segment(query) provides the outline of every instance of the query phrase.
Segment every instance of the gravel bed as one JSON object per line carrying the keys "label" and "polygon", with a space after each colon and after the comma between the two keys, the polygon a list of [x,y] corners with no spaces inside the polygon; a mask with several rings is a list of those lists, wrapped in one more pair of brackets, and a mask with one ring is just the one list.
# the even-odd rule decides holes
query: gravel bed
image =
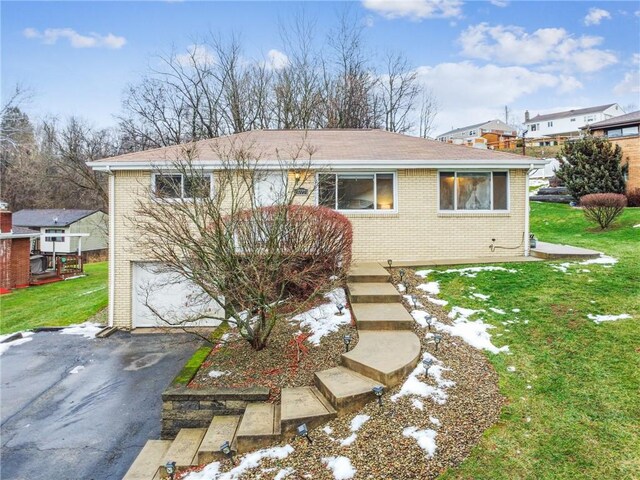
{"label": "gravel bed", "polygon": [[[312,445],[302,438],[288,438],[279,445],[291,444],[295,450],[283,460],[263,460],[258,467],[246,471],[240,479],[274,479],[283,468],[291,468],[296,470],[283,479],[336,479],[322,458],[342,456],[347,457],[356,471],[354,479],[385,479],[402,480],[435,478],[449,467],[457,465],[466,458],[485,430],[497,421],[504,400],[498,390],[498,376],[483,353],[470,346],[457,337],[451,337],[442,331],[442,342],[436,352],[426,330],[415,324],[415,332],[421,338],[423,350],[431,353],[449,369],[442,372],[443,379],[454,381],[455,385],[445,389],[448,397],[445,403],[439,404],[429,398],[422,398],[423,410],[414,408],[411,397],[405,396],[394,402],[389,398],[400,390],[400,385],[385,393],[382,407],[373,402],[367,405],[358,413],[339,418],[311,431]],[[406,269],[405,281],[409,293],[416,295],[426,311],[437,317],[440,322],[451,323],[442,308],[427,301],[424,292],[415,288],[418,284],[425,283],[425,279],[415,276],[412,270]],[[431,457],[419,446],[415,438],[402,435],[406,427],[415,427],[419,430],[431,429],[435,431],[436,452]],[[340,331],[317,353],[326,352],[324,359],[336,364],[341,348],[332,348],[341,344]],[[355,415],[367,415],[371,417],[357,432],[355,441],[347,446],[341,446],[340,442],[351,435],[350,424]],[[396,268],[392,269],[394,284],[400,283]],[[220,469],[227,472],[232,466],[226,460]],[[435,387],[436,383],[430,376],[426,383]],[[311,377],[311,372],[308,377],[304,374],[294,377],[300,380]],[[429,418],[434,416],[439,422],[439,426]],[[324,430],[328,426],[332,431],[329,435]],[[406,304],[409,311],[413,307]]]}

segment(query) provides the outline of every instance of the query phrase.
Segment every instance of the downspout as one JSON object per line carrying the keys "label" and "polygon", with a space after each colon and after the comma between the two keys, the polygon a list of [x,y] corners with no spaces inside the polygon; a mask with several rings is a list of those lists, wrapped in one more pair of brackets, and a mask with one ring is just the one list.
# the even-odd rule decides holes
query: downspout
{"label": "downspout", "polygon": [[109,197],[108,201],[109,219],[108,244],[109,252],[109,259],[108,276],[109,280],[108,301],[108,327],[114,327],[114,309],[115,287],[115,175],[108,166],[106,170],[109,176]]}
{"label": "downspout", "polygon": [[524,256],[527,257],[530,255],[530,228],[529,224],[530,216],[530,206],[529,195],[530,179],[530,175],[535,169],[532,163],[530,166],[526,174],[526,178],[525,182],[526,186],[525,191],[525,211],[524,246]]}

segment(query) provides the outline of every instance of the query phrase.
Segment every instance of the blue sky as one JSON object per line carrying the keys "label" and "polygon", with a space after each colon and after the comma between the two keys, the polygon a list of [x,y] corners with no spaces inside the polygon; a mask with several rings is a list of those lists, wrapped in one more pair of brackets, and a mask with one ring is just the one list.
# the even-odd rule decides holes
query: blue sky
{"label": "blue sky", "polygon": [[[527,108],[532,114],[616,102],[623,106],[640,104],[640,1],[609,2],[557,1],[508,1],[418,0],[414,1],[368,0],[349,2],[353,11],[361,16],[372,59],[389,50],[403,50],[418,71],[420,80],[432,89],[440,105],[436,133],[493,118],[503,118],[506,104],[519,119]],[[277,27],[301,9],[317,21],[317,39],[324,40],[344,2],[244,2],[202,1],[22,2],[2,1],[1,7],[1,68],[3,97],[18,83],[28,86],[35,94],[25,109],[33,117],[80,115],[97,126],[115,125],[114,115],[119,113],[123,89],[157,62],[153,55],[171,50],[183,51],[210,31],[224,35],[234,32],[241,35],[247,57],[262,59],[272,49],[286,54]]]}

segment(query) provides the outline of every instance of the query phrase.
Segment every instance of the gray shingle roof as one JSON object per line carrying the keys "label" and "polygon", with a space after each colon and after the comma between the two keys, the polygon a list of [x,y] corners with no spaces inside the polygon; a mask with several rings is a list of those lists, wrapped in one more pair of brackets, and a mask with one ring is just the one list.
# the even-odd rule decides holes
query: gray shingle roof
{"label": "gray shingle roof", "polygon": [[57,209],[56,209],[26,209],[13,213],[13,225],[23,227],[66,227],[73,223],[98,211],[98,210]]}
{"label": "gray shingle roof", "polygon": [[618,116],[588,125],[580,128],[583,129],[588,129],[592,130],[605,127],[618,126],[640,123],[640,110],[623,115]]}
{"label": "gray shingle roof", "polygon": [[609,104],[585,108],[553,113],[549,114],[541,115],[537,115],[524,123],[533,123],[541,121],[551,120],[564,117],[576,115],[581,115],[603,111],[616,104],[614,103]]}

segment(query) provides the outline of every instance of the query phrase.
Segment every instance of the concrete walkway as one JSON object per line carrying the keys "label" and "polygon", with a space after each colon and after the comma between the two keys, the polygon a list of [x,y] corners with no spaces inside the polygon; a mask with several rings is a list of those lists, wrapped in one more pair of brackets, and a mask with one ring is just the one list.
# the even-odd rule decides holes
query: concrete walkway
{"label": "concrete walkway", "polygon": [[568,245],[555,244],[546,242],[538,241],[536,248],[531,249],[531,255],[538,258],[547,259],[562,259],[566,258],[587,259],[591,259],[600,257],[600,253],[596,251]]}

